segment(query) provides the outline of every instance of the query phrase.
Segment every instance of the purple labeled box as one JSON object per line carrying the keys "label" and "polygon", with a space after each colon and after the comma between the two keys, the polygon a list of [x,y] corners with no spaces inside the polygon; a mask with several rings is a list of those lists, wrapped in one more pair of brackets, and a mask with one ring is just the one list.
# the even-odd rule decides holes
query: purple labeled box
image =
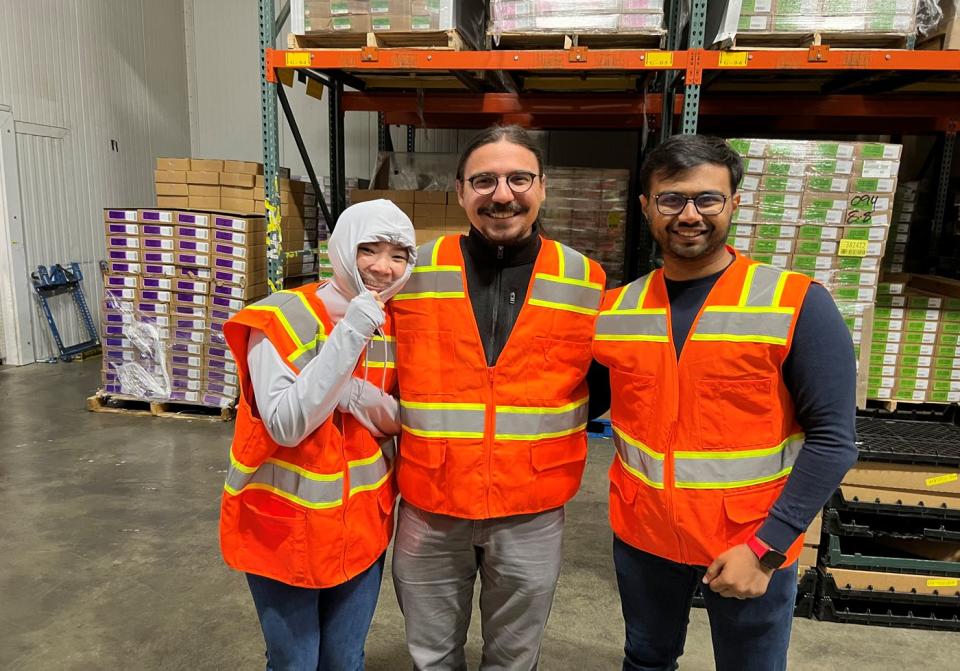
{"label": "purple labeled box", "polygon": [[171,299],[171,293],[167,291],[161,291],[146,289],[140,291],[140,299],[146,301],[169,303]]}
{"label": "purple labeled box", "polygon": [[141,271],[141,265],[137,263],[118,262],[114,261],[109,263],[108,269],[110,273],[121,274],[139,274]]}
{"label": "purple labeled box", "polygon": [[136,300],[136,290],[128,287],[122,288],[111,288],[105,289],[104,298],[105,302],[112,300],[117,301],[131,301]]}
{"label": "purple labeled box", "polygon": [[195,368],[185,367],[171,366],[171,376],[181,378],[199,380],[201,377],[201,370]]}
{"label": "purple labeled box", "polygon": [[106,222],[106,234],[109,236],[113,235],[139,237],[140,232],[140,227],[136,224],[132,223]]}
{"label": "purple labeled box", "polygon": [[141,235],[144,237],[163,237],[172,238],[174,234],[174,230],[173,226],[150,224],[145,224],[141,226]]}
{"label": "purple labeled box", "polygon": [[252,254],[254,250],[260,248],[249,248],[245,246],[226,243],[215,243],[214,253],[220,255],[246,259]]}
{"label": "purple labeled box", "polygon": [[174,342],[170,347],[171,352],[179,354],[191,355],[192,356],[202,356],[203,352],[203,346],[199,344],[186,342]]}
{"label": "purple labeled box", "polygon": [[209,253],[209,243],[205,241],[188,239],[177,239],[177,250],[181,251],[205,254]]}
{"label": "purple labeled box", "polygon": [[174,265],[160,264],[151,264],[149,263],[144,265],[144,274],[155,275],[167,277],[174,277],[176,270]]}
{"label": "purple labeled box", "polygon": [[200,380],[193,380],[174,377],[171,381],[172,387],[179,390],[193,391],[198,392],[200,391],[202,385]]}
{"label": "purple labeled box", "polygon": [[223,384],[237,385],[238,381],[238,376],[234,373],[227,372],[220,370],[210,369],[208,364],[207,377],[208,381]]}
{"label": "purple labeled box", "polygon": [[130,276],[107,276],[105,280],[105,288],[136,288],[137,284],[137,278]]}
{"label": "purple labeled box", "polygon": [[120,300],[118,299],[110,298],[104,300],[103,303],[104,312],[112,314],[132,314],[134,307],[133,302]]}
{"label": "purple labeled box", "polygon": [[107,337],[109,338],[104,339],[103,344],[106,347],[116,349],[133,349],[134,347],[132,342],[125,338]]}
{"label": "purple labeled box", "polygon": [[215,257],[215,267],[218,269],[224,269],[244,273],[246,270],[247,262],[239,259],[219,257]]}
{"label": "purple labeled box", "polygon": [[228,321],[235,313],[231,311],[221,309],[211,308],[210,313],[210,320]]}
{"label": "purple labeled box", "polygon": [[207,391],[213,393],[224,396],[233,397],[237,397],[237,387],[213,382],[207,382]]}
{"label": "purple labeled box", "polygon": [[[149,313],[140,315],[139,321],[159,327],[168,327],[170,324],[170,317],[165,314],[150,314]],[[167,308],[166,304],[161,307]]]}
{"label": "purple labeled box", "polygon": [[207,366],[211,371],[216,370],[226,374],[226,373],[233,374],[237,371],[236,363],[225,359],[207,359]]}
{"label": "purple labeled box", "polygon": [[174,240],[171,238],[145,238],[142,243],[142,247],[148,250],[172,252],[174,248]]}
{"label": "purple labeled box", "polygon": [[170,264],[174,263],[174,254],[170,252],[154,251],[144,251],[144,262],[150,264]]}
{"label": "purple labeled box", "polygon": [[213,296],[211,299],[211,306],[215,308],[221,308],[231,310],[235,313],[243,309],[244,305],[244,302],[240,300],[228,298],[220,296]]}
{"label": "purple labeled box", "polygon": [[175,297],[177,303],[184,304],[202,306],[206,306],[208,297],[204,294],[182,293],[177,293]]}
{"label": "purple labeled box", "polygon": [[103,333],[104,337],[122,337],[124,334],[124,327],[121,325],[107,325],[103,327]]}
{"label": "purple labeled box", "polygon": [[178,329],[201,330],[206,328],[206,321],[203,319],[176,318],[174,324],[175,328]]}
{"label": "purple labeled box", "polygon": [[202,358],[188,355],[175,353],[171,357],[171,363],[175,366],[198,368],[202,368],[203,364]]}
{"label": "purple labeled box", "polygon": [[262,217],[252,218],[237,218],[222,216],[214,216],[214,227],[220,229],[224,229],[242,232],[251,232],[257,230],[265,230],[265,222]]}
{"label": "purple labeled box", "polygon": [[186,212],[177,212],[177,223],[181,225],[187,225],[197,227],[208,228],[210,225],[210,217],[206,214]]}
{"label": "purple labeled box", "polygon": [[185,266],[199,266],[201,267],[210,265],[210,256],[205,255],[186,253],[176,253],[176,263]]}
{"label": "purple labeled box", "polygon": [[[129,313],[125,313],[116,311],[105,312],[103,316],[103,324],[110,325],[120,326],[132,322],[132,317]],[[105,308],[108,308],[105,303]]]}
{"label": "purple labeled box", "polygon": [[214,231],[214,238],[216,242],[231,243],[241,245],[245,245],[247,240],[248,234],[242,232],[238,232],[230,230],[218,230],[220,229]]}
{"label": "purple labeled box", "polygon": [[246,293],[246,289],[243,287],[224,285],[216,285],[213,290],[213,294],[217,296],[241,300],[245,299]]}
{"label": "purple labeled box", "polygon": [[102,379],[106,382],[111,383],[115,383],[117,379],[117,375],[115,371],[111,370],[102,370]]}
{"label": "purple labeled box", "polygon": [[176,281],[176,291],[181,292],[203,294],[208,294],[209,283],[205,281],[191,280],[182,279]]}
{"label": "purple labeled box", "polygon": [[133,209],[105,209],[105,221],[130,222],[135,223],[138,221],[137,210]]}
{"label": "purple labeled box", "polygon": [[217,269],[214,275],[214,279],[218,282],[244,286],[248,283],[249,277],[243,272],[234,272],[228,269]]}
{"label": "purple labeled box", "polygon": [[108,258],[113,261],[126,261],[135,262],[139,261],[139,251],[135,250],[119,249],[108,249]]}
{"label": "purple labeled box", "polygon": [[233,361],[233,355],[229,348],[209,346],[207,346],[207,356]]}
{"label": "purple labeled box", "polygon": [[226,346],[226,342],[225,338],[222,333],[212,332],[208,335],[207,341],[212,344],[219,346]]}
{"label": "purple labeled box", "polygon": [[178,330],[180,329],[174,331],[174,339],[180,341],[187,342],[200,343],[204,342],[204,331],[188,330]]}
{"label": "purple labeled box", "polygon": [[103,387],[104,392],[112,394],[123,394],[122,386],[120,384],[112,383],[110,384],[105,384]]}
{"label": "purple labeled box", "polygon": [[173,314],[179,317],[205,320],[207,315],[207,308],[188,304],[174,303],[172,310]]}
{"label": "purple labeled box", "polygon": [[140,209],[138,212],[139,221],[146,223],[160,223],[171,224],[173,221],[173,212],[166,210]]}
{"label": "purple labeled box", "polygon": [[177,276],[188,279],[208,280],[212,278],[212,272],[210,268],[202,267],[180,266],[178,270]]}
{"label": "purple labeled box", "polygon": [[107,248],[126,249],[140,249],[140,238],[136,236],[127,236],[123,235],[119,236],[112,235],[107,238]]}
{"label": "purple labeled box", "polygon": [[158,303],[140,302],[137,306],[138,310],[143,313],[148,314],[162,315],[167,313],[169,309],[168,305],[164,303]]}
{"label": "purple labeled box", "polygon": [[207,228],[202,228],[194,226],[177,226],[176,231],[177,238],[187,239],[204,240],[210,240],[210,230]]}
{"label": "purple labeled box", "polygon": [[136,357],[134,352],[130,350],[118,350],[107,348],[102,348],[103,356],[108,360],[114,362],[132,362],[136,360]]}
{"label": "purple labeled box", "polygon": [[200,394],[194,391],[180,390],[176,390],[170,392],[169,400],[175,402],[198,403],[200,400]]}
{"label": "purple labeled box", "polygon": [[202,395],[201,401],[203,405],[223,408],[228,407],[234,403],[235,398],[231,397],[229,398],[213,393],[206,393]]}
{"label": "purple labeled box", "polygon": [[173,281],[165,278],[143,277],[142,280],[142,288],[146,289],[168,291],[172,290]]}

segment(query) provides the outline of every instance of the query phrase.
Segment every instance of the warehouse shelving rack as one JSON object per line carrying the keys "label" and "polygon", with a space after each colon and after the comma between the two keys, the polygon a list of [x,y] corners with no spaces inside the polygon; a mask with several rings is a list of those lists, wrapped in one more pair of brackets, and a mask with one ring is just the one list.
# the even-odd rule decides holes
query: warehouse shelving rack
{"label": "warehouse shelving rack", "polygon": [[[378,112],[380,150],[392,150],[390,125],[406,126],[407,151],[414,151],[414,128],[480,128],[497,121],[541,129],[630,129],[647,134],[649,147],[673,132],[696,133],[700,128],[727,135],[761,132],[793,133],[817,131],[824,133],[937,134],[943,147],[931,235],[931,258],[935,258],[945,213],[949,178],[960,119],[960,51],[834,48],[822,43],[799,49],[763,49],[720,51],[703,49],[707,0],[693,0],[685,44],[676,0],[665,2],[668,29],[664,49],[595,49],[574,45],[566,49],[455,51],[440,48],[274,49],[274,44],[288,7],[276,18],[273,0],[260,0],[261,89],[264,163],[268,224],[268,268],[271,291],[282,287],[282,249],[279,226],[280,206],[276,177],[278,166],[278,99],[289,123],[326,220],[333,223],[345,206],[344,117],[346,111]],[[329,204],[325,203],[312,164],[283,90],[284,82],[291,84],[294,76],[321,84],[328,93],[331,191]],[[624,276],[629,280],[639,272],[637,186],[633,183],[629,202]]]}

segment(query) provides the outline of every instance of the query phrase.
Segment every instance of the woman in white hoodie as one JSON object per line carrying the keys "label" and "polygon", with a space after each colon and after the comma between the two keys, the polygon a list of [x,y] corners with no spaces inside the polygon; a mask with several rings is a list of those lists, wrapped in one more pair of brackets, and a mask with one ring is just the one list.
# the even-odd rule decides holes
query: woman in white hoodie
{"label": "woman in white hoodie", "polygon": [[393,532],[395,435],[399,432],[392,322],[387,301],[404,286],[415,264],[415,234],[409,218],[390,201],[380,200],[356,204],[343,212],[328,243],[334,280],[278,292],[238,313],[223,329],[237,362],[241,380],[241,395],[221,509],[220,538],[226,564],[246,573],[267,646],[267,669],[363,669],[363,647],[378,597],[385,552]]}

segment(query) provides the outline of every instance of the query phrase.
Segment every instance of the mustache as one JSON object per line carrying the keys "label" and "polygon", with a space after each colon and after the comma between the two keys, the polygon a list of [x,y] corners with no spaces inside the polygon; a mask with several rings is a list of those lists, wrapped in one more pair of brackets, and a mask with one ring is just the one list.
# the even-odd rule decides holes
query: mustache
{"label": "mustache", "polygon": [[507,203],[492,203],[483,207],[478,211],[482,214],[521,214],[527,211],[527,209],[515,201],[512,201]]}

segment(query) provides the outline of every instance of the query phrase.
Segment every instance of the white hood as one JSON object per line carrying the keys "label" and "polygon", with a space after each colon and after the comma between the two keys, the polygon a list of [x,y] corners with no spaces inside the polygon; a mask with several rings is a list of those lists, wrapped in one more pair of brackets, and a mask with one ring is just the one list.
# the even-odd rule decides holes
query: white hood
{"label": "white hood", "polygon": [[408,262],[404,275],[386,289],[380,292],[381,300],[385,302],[398,293],[408,280],[416,262],[416,248],[414,227],[407,215],[389,200],[381,199],[359,203],[348,207],[340,216],[328,242],[329,256],[334,276],[332,282],[338,293],[348,301],[365,290],[356,263],[358,245],[363,243],[386,242],[406,248],[408,252]]}

